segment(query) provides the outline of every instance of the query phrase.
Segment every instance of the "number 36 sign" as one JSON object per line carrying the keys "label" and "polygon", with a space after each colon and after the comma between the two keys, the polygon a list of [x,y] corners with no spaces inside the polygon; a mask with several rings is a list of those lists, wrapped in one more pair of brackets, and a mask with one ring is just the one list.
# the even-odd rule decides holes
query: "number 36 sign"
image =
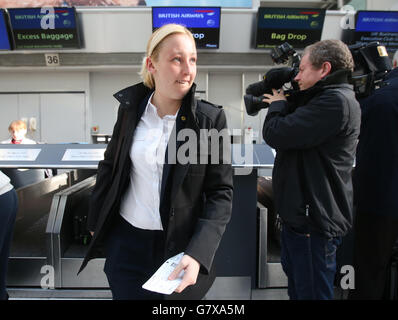
{"label": "number 36 sign", "polygon": [[53,53],[49,54],[45,54],[45,59],[47,67],[48,66],[59,66],[60,64],[59,58],[59,54],[57,53]]}

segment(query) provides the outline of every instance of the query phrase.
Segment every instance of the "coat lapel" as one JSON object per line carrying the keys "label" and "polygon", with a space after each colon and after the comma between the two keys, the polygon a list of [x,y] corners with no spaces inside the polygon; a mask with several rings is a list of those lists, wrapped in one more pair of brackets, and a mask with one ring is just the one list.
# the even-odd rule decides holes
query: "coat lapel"
{"label": "coat lapel", "polygon": [[[177,136],[180,131],[186,127],[186,116],[182,115],[181,109],[177,116],[174,128],[173,128],[165,155],[165,161],[163,166],[163,170],[161,190],[160,203],[162,204],[164,199],[166,187],[171,187],[169,184],[169,176],[172,174],[174,178],[172,181],[174,186],[175,176],[176,171],[178,176],[185,175],[184,173],[185,167],[188,168],[188,165],[183,166],[177,163],[176,157],[178,148],[182,145],[183,142],[177,140]],[[170,194],[173,195],[173,192]]]}
{"label": "coat lapel", "polygon": [[194,98],[195,86],[194,84],[190,93],[185,97],[183,101],[182,106],[177,117],[175,126],[176,132],[174,136],[176,140],[173,154],[172,158],[174,165],[174,170],[172,170],[171,191],[170,202],[172,206],[174,202],[177,192],[181,185],[186,175],[190,165],[190,163],[184,164],[179,163],[177,156],[179,148],[186,142],[182,141],[178,141],[177,137],[179,132],[183,129],[191,129],[195,131],[196,137],[200,138],[199,137],[199,132],[200,132],[198,124],[196,122],[196,117],[195,113],[196,107],[196,99]]}
{"label": "coat lapel", "polygon": [[120,160],[124,161],[129,158],[128,154],[131,146],[134,133],[138,123],[140,120],[146,108],[146,106],[151,95],[152,91],[142,85],[137,85],[121,91],[114,96],[117,98],[127,110],[128,124],[125,129],[125,132],[121,133],[122,139],[124,139],[123,145],[120,156]]}
{"label": "coat lapel", "polygon": [[[132,112],[129,112],[129,124],[127,127],[127,132],[124,133],[126,137],[125,145],[128,147],[123,149],[125,150],[123,151],[129,151],[131,146],[134,133],[138,123],[140,120],[146,108],[150,95],[149,95],[143,99],[139,105],[135,108],[133,108]],[[124,160],[127,154],[123,154],[122,156]]]}

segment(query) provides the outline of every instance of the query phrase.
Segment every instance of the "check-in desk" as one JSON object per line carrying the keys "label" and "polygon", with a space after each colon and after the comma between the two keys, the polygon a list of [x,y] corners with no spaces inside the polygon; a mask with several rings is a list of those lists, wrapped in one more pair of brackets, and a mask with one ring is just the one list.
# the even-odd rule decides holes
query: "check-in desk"
{"label": "check-in desk", "polygon": [[[58,200],[61,193],[84,181],[95,174],[98,161],[103,155],[104,147],[94,147],[93,145],[63,144],[56,145],[37,144],[33,145],[1,145],[0,150],[0,168],[6,172],[12,171],[21,180],[27,177],[29,170],[41,173],[43,168],[52,169],[65,169],[63,173],[47,178],[36,179],[35,182],[28,179],[28,183],[16,189],[18,197],[18,209],[11,247],[7,280],[7,287],[44,287],[43,277],[49,272],[55,273],[54,277],[55,283],[59,283],[57,276],[59,271],[57,261],[54,254],[55,243],[52,236],[54,227],[55,215],[58,210]],[[65,223],[64,228],[69,229],[69,223]],[[48,284],[51,288],[54,281],[49,281]],[[19,177],[19,169],[30,169],[26,171],[20,170],[21,174]],[[71,150],[81,150],[81,152],[75,152]],[[94,158],[94,161],[87,161]],[[47,267],[53,268],[51,271]]]}
{"label": "check-in desk", "polygon": [[[92,289],[109,288],[103,269],[104,258],[92,259],[81,273],[76,275],[83,260],[90,237],[88,230],[81,230],[87,216],[89,196],[95,184],[95,173],[106,146],[98,144],[60,144],[58,145],[32,145],[0,147],[0,168],[45,168],[66,169],[70,171],[18,189],[19,208],[11,251],[7,283],[8,287],[42,287],[47,284],[53,289],[79,289],[83,292]],[[234,190],[233,209],[231,220],[226,229],[214,262],[217,270],[217,278],[208,295],[209,299],[224,299],[233,298],[250,299],[252,289],[258,288],[286,286],[286,282],[278,260],[268,254],[267,223],[267,210],[257,202],[257,169],[262,168],[272,168],[274,156],[267,145],[233,145],[232,154]],[[53,282],[43,282],[48,272],[45,266],[52,268]],[[85,297],[81,292],[77,297]]]}

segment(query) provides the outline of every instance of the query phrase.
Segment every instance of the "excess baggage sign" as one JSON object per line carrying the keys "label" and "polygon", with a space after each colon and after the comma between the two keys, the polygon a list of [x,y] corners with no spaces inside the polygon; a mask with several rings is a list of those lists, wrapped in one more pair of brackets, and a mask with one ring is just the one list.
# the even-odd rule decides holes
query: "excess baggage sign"
{"label": "excess baggage sign", "polygon": [[152,23],[153,31],[167,23],[174,23],[182,25],[189,29],[192,32],[195,39],[197,48],[219,48],[220,15],[221,11],[220,7],[152,7]]}
{"label": "excess baggage sign", "polygon": [[15,49],[52,49],[81,48],[77,25],[75,9],[64,7],[56,7],[54,8],[22,8],[8,9],[12,31],[13,40],[15,45]]}
{"label": "excess baggage sign", "polygon": [[398,11],[358,11],[356,16],[355,39],[356,43],[368,43],[378,41],[381,45],[385,46],[388,51],[394,51],[398,49]]}
{"label": "excess baggage sign", "polygon": [[321,39],[325,15],[325,9],[280,8],[274,8],[260,7],[258,11],[256,42],[256,48],[268,48],[278,46],[285,42],[287,42],[295,48],[303,48]]}

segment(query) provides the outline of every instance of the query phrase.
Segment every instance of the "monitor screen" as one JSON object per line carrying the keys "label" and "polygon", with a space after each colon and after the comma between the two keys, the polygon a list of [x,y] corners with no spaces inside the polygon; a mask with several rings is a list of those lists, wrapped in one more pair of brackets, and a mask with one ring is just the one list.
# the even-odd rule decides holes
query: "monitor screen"
{"label": "monitor screen", "polygon": [[6,19],[5,11],[2,9],[0,9],[0,50],[11,50],[11,47],[8,34]]}
{"label": "monitor screen", "polygon": [[358,11],[356,15],[355,38],[354,37],[356,43],[368,43],[376,41],[385,46],[388,51],[394,51],[398,49],[398,11]]}
{"label": "monitor screen", "polygon": [[75,8],[61,7],[53,8],[20,8],[8,9],[14,44],[16,49],[53,49],[76,48],[81,48],[77,24]]}
{"label": "monitor screen", "polygon": [[172,23],[180,24],[186,27],[193,33],[196,43],[197,48],[215,49],[219,48],[219,42],[220,20],[221,11],[220,7],[152,7],[152,27],[154,31],[165,24]]}
{"label": "monitor screen", "polygon": [[277,46],[285,42],[287,42],[295,48],[303,48],[321,39],[325,15],[325,10],[312,8],[311,9],[293,8],[274,8],[260,7],[258,11],[257,21],[256,48],[268,48]]}

